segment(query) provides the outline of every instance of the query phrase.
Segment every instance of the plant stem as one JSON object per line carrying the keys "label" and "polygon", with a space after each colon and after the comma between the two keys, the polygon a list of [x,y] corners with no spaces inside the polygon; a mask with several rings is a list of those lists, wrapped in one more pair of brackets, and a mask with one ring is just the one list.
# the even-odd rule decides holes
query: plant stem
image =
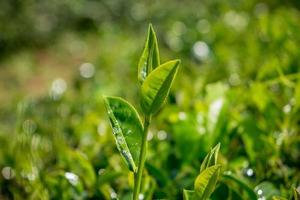
{"label": "plant stem", "polygon": [[144,128],[142,140],[141,149],[139,159],[138,170],[134,177],[134,185],[133,200],[138,200],[139,193],[140,193],[142,178],[143,171],[146,158],[147,146],[147,141],[148,129],[151,121],[151,117],[150,115],[146,115],[145,117],[144,124]]}

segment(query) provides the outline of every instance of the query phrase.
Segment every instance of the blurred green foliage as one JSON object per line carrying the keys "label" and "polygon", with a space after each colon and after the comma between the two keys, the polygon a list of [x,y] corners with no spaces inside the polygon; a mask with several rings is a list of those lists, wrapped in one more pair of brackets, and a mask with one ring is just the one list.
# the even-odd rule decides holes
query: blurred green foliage
{"label": "blurred green foliage", "polygon": [[168,99],[168,105],[156,115],[149,139],[149,151],[146,166],[147,172],[143,192],[153,193],[153,199],[182,199],[182,188],[192,189],[202,161],[211,147],[220,142],[221,146],[219,159],[227,175],[221,179],[210,199],[248,199],[254,190],[259,199],[271,199],[274,195],[293,199],[293,188],[299,188],[300,182],[300,59],[300,24],[299,1],[216,1],[124,1],[120,0],[100,1],[55,1],[13,0],[0,2],[0,92],[0,199],[112,199],[118,196],[123,200],[130,199],[133,179],[117,151],[104,110],[101,95],[119,95],[138,105],[136,78],[138,61],[144,42],[148,23],[152,22],[156,30],[160,46],[161,57],[167,59],[177,57],[182,59],[182,68]]}

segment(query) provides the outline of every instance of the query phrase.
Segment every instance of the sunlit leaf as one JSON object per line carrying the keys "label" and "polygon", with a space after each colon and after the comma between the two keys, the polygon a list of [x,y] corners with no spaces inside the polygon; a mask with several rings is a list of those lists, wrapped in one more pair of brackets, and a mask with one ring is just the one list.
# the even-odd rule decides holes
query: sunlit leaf
{"label": "sunlit leaf", "polygon": [[213,165],[216,165],[217,163],[218,155],[220,147],[220,143],[218,143],[206,156],[204,160],[201,165],[200,169],[200,173],[206,169],[207,168]]}
{"label": "sunlit leaf", "polygon": [[146,79],[143,84],[141,90],[142,95],[141,100],[141,106],[145,114],[152,114],[158,111],[158,110],[164,102],[168,94],[171,87],[173,81],[176,75],[180,62],[179,60],[174,60],[163,64],[159,66],[154,70],[151,73]]}
{"label": "sunlit leaf", "polygon": [[159,53],[157,40],[155,32],[151,24],[150,23],[148,30],[148,34],[147,38],[143,52],[139,61],[138,68],[138,79],[141,84],[143,83],[146,78],[150,73],[152,70],[153,69],[160,65],[160,62]]}
{"label": "sunlit leaf", "polygon": [[138,162],[141,143],[143,128],[141,121],[136,110],[126,101],[121,98],[117,97],[106,97],[105,102],[107,113],[109,117],[118,149],[125,160],[130,170],[135,172],[137,167]]}
{"label": "sunlit leaf", "polygon": [[185,190],[184,188],[183,192],[183,196],[184,200],[194,200],[195,198],[195,191],[191,190]]}
{"label": "sunlit leaf", "polygon": [[220,165],[215,165],[206,169],[197,177],[195,182],[194,187],[196,194],[197,198],[204,200],[208,198],[214,190],[219,175]]}

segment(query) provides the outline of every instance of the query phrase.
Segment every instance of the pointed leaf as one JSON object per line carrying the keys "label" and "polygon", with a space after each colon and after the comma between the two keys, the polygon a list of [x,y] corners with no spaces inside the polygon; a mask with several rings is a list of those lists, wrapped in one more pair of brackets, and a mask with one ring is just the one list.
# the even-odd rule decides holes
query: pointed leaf
{"label": "pointed leaf", "polygon": [[155,32],[153,29],[152,25],[150,23],[148,30],[148,34],[147,38],[143,52],[139,61],[138,68],[138,79],[141,84],[143,83],[146,78],[150,73],[152,70],[153,69],[160,65],[160,62],[159,53],[157,40]]}
{"label": "pointed leaf", "polygon": [[184,200],[194,200],[195,198],[195,191],[191,190],[185,190],[184,188],[183,192],[183,196]]}
{"label": "pointed leaf", "polygon": [[176,75],[180,62],[180,60],[174,60],[168,62],[161,65],[151,72],[151,74],[147,77],[142,86],[141,91],[142,95],[141,100],[141,106],[145,114],[152,114],[158,111],[158,110],[164,102],[168,94],[171,87],[173,81]]}
{"label": "pointed leaf", "polygon": [[200,169],[200,173],[207,168],[213,165],[216,165],[217,163],[218,155],[220,147],[220,143],[218,143],[206,156],[204,160],[201,165]]}
{"label": "pointed leaf", "polygon": [[110,120],[117,146],[118,149],[125,160],[130,170],[135,172],[137,167],[138,162],[141,143],[142,139],[143,127],[141,121],[137,112],[129,103],[121,98],[117,97],[105,97],[105,103],[109,120]]}
{"label": "pointed leaf", "polygon": [[194,187],[196,194],[197,198],[203,200],[207,199],[211,194],[214,191],[215,187],[219,175],[220,167],[222,166],[218,165],[214,165],[206,169],[197,177],[195,182]]}

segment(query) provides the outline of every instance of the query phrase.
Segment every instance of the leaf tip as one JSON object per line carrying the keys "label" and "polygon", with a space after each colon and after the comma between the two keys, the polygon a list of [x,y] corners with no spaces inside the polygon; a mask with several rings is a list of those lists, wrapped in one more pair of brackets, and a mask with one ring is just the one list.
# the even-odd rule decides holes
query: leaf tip
{"label": "leaf tip", "polygon": [[108,97],[109,96],[103,95],[102,94],[101,99],[106,100]]}
{"label": "leaf tip", "polygon": [[148,26],[149,30],[153,30],[153,26],[152,23],[148,23],[150,24]]}
{"label": "leaf tip", "polygon": [[181,62],[181,60],[180,59],[176,59],[171,62],[174,62],[174,64],[176,67],[177,68],[180,66]]}
{"label": "leaf tip", "polygon": [[109,103],[108,102],[108,96],[104,95],[102,95],[101,98],[104,103],[105,107],[107,107]]}
{"label": "leaf tip", "polygon": [[221,145],[220,141],[214,148],[214,150],[215,148],[217,153],[218,153],[220,149]]}

